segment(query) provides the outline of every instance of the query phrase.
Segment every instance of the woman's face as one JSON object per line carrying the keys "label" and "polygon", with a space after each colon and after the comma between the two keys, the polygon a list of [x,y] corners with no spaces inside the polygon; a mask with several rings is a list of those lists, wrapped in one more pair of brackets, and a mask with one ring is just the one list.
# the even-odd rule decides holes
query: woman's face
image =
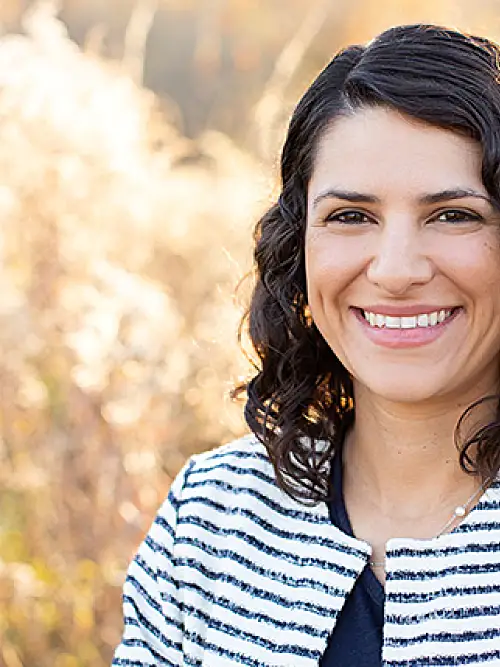
{"label": "woman's face", "polygon": [[397,402],[418,402],[485,393],[495,387],[499,377],[500,323],[500,251],[499,212],[493,207],[481,179],[481,149],[476,142],[452,132],[431,126],[384,108],[370,108],[336,120],[320,141],[308,193],[306,260],[308,300],[315,323],[330,347],[358,383],[375,394]]}

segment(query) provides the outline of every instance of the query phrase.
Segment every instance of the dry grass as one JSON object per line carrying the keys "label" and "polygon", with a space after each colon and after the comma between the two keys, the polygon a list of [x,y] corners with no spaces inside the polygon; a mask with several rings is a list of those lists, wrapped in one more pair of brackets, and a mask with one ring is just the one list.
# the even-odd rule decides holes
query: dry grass
{"label": "dry grass", "polygon": [[223,397],[234,378],[246,370],[235,336],[240,311],[232,297],[235,285],[250,262],[250,229],[266,197],[257,166],[221,135],[205,135],[195,147],[187,142],[160,116],[155,99],[115,69],[76,50],[55,21],[33,17],[28,37],[4,37],[0,42],[0,216],[1,297],[0,304],[0,664],[10,667],[100,667],[108,664],[121,630],[120,590],[126,566],[177,470],[188,455],[242,433],[241,409]]}

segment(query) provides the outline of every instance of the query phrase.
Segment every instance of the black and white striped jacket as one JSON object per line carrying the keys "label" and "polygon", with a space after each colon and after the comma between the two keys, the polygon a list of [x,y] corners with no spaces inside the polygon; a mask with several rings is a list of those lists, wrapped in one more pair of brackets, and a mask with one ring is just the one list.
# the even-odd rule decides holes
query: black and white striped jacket
{"label": "black and white striped jacket", "polygon": [[[338,613],[370,556],[370,545],[345,535],[331,524],[326,504],[306,508],[278,490],[265,450],[255,438],[249,436],[214,451],[193,457],[176,479],[167,498],[128,571],[124,592],[124,634],[113,661],[114,667],[179,666],[223,667],[234,664],[255,667],[312,667],[319,662]],[[393,667],[500,664],[500,481],[496,481],[458,528],[451,533],[431,540],[393,539],[388,542],[383,665]]]}

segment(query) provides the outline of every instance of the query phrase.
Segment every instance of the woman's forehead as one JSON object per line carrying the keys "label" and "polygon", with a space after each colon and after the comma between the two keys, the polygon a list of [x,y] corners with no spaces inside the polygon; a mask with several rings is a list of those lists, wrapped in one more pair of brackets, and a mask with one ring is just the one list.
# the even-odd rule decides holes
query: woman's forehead
{"label": "woman's forehead", "polygon": [[385,193],[404,191],[409,195],[420,196],[453,188],[473,189],[486,193],[481,177],[482,161],[482,151],[478,142],[452,131],[434,126],[382,107],[358,110],[350,115],[340,117],[328,127],[318,142],[309,189],[309,197],[316,198],[323,189],[332,187],[347,191],[351,190],[378,197]]}

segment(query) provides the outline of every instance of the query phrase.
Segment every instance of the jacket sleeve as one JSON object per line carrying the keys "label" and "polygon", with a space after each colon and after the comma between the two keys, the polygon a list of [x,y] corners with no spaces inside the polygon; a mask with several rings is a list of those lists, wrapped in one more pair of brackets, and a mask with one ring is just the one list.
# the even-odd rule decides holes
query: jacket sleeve
{"label": "jacket sleeve", "polygon": [[184,664],[182,647],[183,641],[183,628],[172,554],[174,545],[178,510],[186,477],[193,461],[186,465],[173,482],[167,498],[158,513],[150,529],[128,569],[126,580],[123,589],[123,605],[124,627],[122,639],[115,652],[112,667],[178,667]]}

